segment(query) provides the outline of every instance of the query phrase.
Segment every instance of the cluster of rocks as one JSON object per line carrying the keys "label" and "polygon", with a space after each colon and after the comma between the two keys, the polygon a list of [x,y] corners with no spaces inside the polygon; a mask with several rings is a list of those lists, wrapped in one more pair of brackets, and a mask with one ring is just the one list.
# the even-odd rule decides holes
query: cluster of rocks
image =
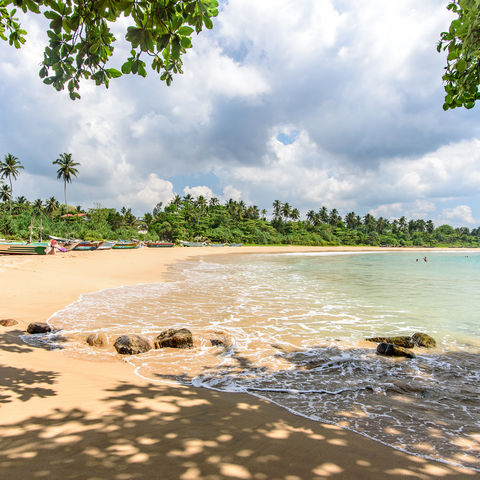
{"label": "cluster of rocks", "polygon": [[[182,349],[193,348],[193,337],[191,331],[185,328],[177,329],[170,328],[160,333],[152,342],[142,336],[133,334],[125,334],[118,337],[113,344],[117,352],[124,355],[133,355],[147,352],[152,349],[171,348],[178,348]],[[87,344],[93,347],[104,347],[108,345],[108,339],[106,335],[100,332],[89,334],[85,340]],[[40,334],[49,333],[54,330],[49,324],[42,322],[33,322],[28,325],[27,330],[28,334]],[[210,339],[211,346],[229,347],[231,343],[227,337],[223,335],[223,332],[215,332],[219,334],[219,338]],[[5,326],[10,326],[10,324],[5,324]]]}
{"label": "cluster of rocks", "polygon": [[364,339],[367,341],[378,343],[377,349],[376,350],[377,354],[391,356],[399,356],[409,358],[415,358],[415,353],[410,349],[415,347],[432,348],[436,347],[436,341],[430,336],[427,334],[418,332],[410,336],[377,337],[375,337]]}

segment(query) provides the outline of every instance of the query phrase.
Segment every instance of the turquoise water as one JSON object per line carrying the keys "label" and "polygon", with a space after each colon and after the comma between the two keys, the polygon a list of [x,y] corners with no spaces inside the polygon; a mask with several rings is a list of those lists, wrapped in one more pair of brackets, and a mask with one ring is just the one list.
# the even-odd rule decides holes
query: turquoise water
{"label": "turquoise water", "polygon": [[[480,303],[480,253],[467,251],[422,253],[408,252],[393,253],[245,255],[209,257],[173,266],[166,283],[107,290],[86,296],[53,316],[50,323],[65,329],[66,334],[79,337],[95,331],[104,331],[112,340],[122,333],[138,333],[151,338],[167,327],[188,327],[196,341],[193,349],[184,351],[156,350],[129,359],[138,374],[154,381],[175,381],[223,391],[241,391],[265,398],[297,414],[319,421],[334,423],[413,454],[480,469],[480,323],[478,319]],[[410,335],[419,330],[436,338],[437,349],[416,349],[416,359],[390,358],[375,355],[376,344],[364,342],[365,337],[385,335]],[[79,343],[69,353],[100,357],[114,355],[113,351],[94,350]],[[211,339],[222,339],[224,346],[212,346]]]}

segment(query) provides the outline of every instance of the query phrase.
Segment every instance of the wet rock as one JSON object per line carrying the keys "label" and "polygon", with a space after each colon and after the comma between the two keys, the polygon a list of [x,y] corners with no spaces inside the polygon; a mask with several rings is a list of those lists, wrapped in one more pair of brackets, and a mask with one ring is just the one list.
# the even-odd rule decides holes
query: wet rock
{"label": "wet rock", "polygon": [[210,339],[211,346],[216,346],[225,347],[227,346],[224,340],[218,339]]}
{"label": "wet rock", "polygon": [[101,332],[99,333],[93,333],[89,335],[86,339],[86,343],[94,347],[102,347],[107,345],[107,338],[105,334]]}
{"label": "wet rock", "polygon": [[0,325],[4,327],[8,327],[13,326],[18,324],[18,321],[17,321],[13,319],[4,319],[0,320]]}
{"label": "wet rock", "polygon": [[186,327],[181,329],[169,329],[159,334],[154,341],[154,345],[156,349],[163,348],[193,348],[193,339],[192,334]]}
{"label": "wet rock", "polygon": [[415,354],[411,351],[401,347],[387,343],[383,342],[378,345],[376,350],[377,354],[389,356],[401,356],[409,358],[415,358]]}
{"label": "wet rock", "polygon": [[115,340],[114,346],[118,353],[126,355],[133,355],[146,352],[152,349],[150,342],[146,339],[138,335],[122,335]]}
{"label": "wet rock", "polygon": [[394,345],[405,348],[413,348],[415,345],[412,339],[412,337],[408,336],[396,336],[392,337],[379,337],[367,338],[364,340],[377,343],[386,343]]}
{"label": "wet rock", "polygon": [[436,347],[436,341],[430,336],[424,333],[423,333],[418,332],[413,335],[412,336],[412,340],[416,346],[428,348],[432,348]]}
{"label": "wet rock", "polygon": [[33,322],[28,325],[27,330],[28,333],[31,334],[48,333],[52,331],[52,329],[50,325],[46,323],[42,322]]}

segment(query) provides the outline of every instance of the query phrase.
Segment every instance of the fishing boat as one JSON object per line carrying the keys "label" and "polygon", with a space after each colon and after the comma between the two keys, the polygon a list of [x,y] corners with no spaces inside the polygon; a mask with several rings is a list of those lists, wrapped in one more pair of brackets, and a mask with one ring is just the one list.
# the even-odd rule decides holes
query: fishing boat
{"label": "fishing boat", "polygon": [[55,240],[58,244],[64,248],[66,252],[70,251],[74,249],[82,242],[81,240],[73,239],[68,239],[60,237],[56,237],[51,235],[49,235],[50,240]]}
{"label": "fishing boat", "polygon": [[0,245],[0,254],[28,255],[46,255],[46,250],[48,246],[48,242],[24,243],[26,242],[2,242]]}
{"label": "fishing boat", "polygon": [[113,248],[116,244],[116,242],[114,241],[104,241],[98,248],[97,246],[97,250],[108,250]]}
{"label": "fishing boat", "polygon": [[240,247],[244,244],[240,243],[232,243],[227,245],[230,247]]}
{"label": "fishing boat", "polygon": [[148,241],[150,242],[145,242],[145,245],[150,248],[159,248],[170,247],[174,247],[174,243],[168,242],[152,242]]}
{"label": "fishing boat", "polygon": [[227,245],[224,243],[222,244],[208,244],[208,246],[213,247],[224,247]]}
{"label": "fishing boat", "polygon": [[111,248],[116,249],[134,249],[139,248],[143,245],[140,244],[143,242],[139,241],[135,241],[131,242],[118,242]]}
{"label": "fishing boat", "polygon": [[97,241],[92,242],[86,241],[82,241],[77,245],[75,246],[73,250],[78,251],[88,251],[95,250],[105,242]]}
{"label": "fishing boat", "polygon": [[180,241],[180,244],[185,247],[203,247],[205,246],[205,242],[196,242]]}

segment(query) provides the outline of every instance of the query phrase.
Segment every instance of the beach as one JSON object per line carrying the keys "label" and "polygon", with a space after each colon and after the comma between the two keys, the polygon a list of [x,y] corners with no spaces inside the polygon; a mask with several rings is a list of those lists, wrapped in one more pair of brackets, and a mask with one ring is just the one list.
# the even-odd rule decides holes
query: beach
{"label": "beach", "polygon": [[[393,478],[475,478],[478,472],[409,455],[334,425],[322,424],[295,415],[271,403],[241,393],[221,393],[205,389],[148,381],[136,375],[133,368],[119,357],[106,361],[85,360],[66,355],[60,350],[49,350],[25,344],[19,337],[31,321],[44,322],[57,311],[77,300],[81,294],[122,286],[161,282],[170,265],[197,257],[238,253],[262,253],[335,251],[339,248],[299,247],[239,247],[235,248],[196,248],[142,249],[129,251],[75,252],[50,256],[0,257],[0,282],[1,290],[0,319],[12,318],[18,321],[18,325],[0,328],[0,433],[1,439],[0,468],[5,478],[130,479],[140,478],[185,479],[282,479],[287,480],[323,478],[360,479]],[[342,248],[341,251],[358,251],[358,248]]]}

